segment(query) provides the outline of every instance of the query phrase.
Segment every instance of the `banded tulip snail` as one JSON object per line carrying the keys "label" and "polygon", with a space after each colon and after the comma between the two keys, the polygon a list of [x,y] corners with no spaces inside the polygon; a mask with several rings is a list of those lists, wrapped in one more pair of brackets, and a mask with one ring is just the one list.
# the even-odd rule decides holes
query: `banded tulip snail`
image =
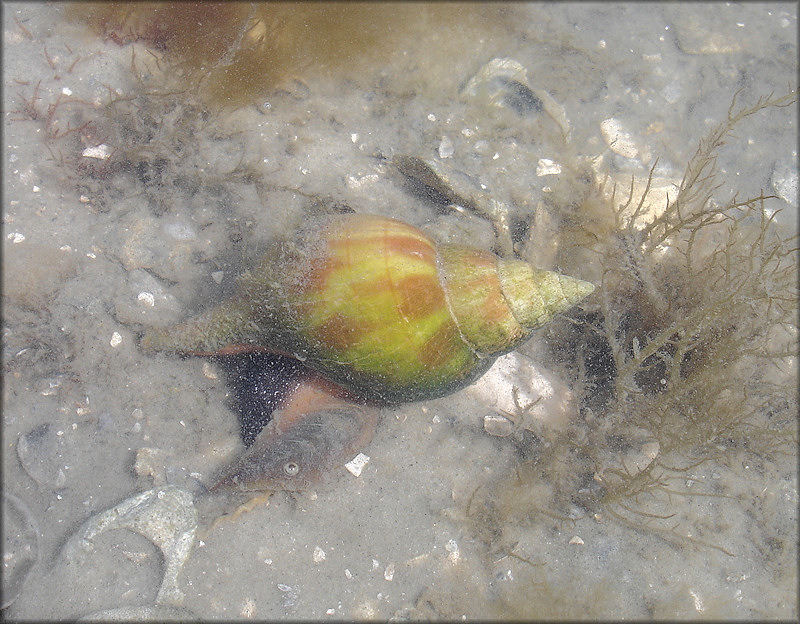
{"label": "banded tulip snail", "polygon": [[420,229],[395,219],[375,215],[343,214],[313,219],[290,240],[274,244],[258,267],[242,276],[235,297],[178,326],[149,330],[141,344],[146,351],[203,355],[243,350],[263,349],[295,357],[312,369],[363,399],[389,404],[439,397],[464,387],[484,373],[499,356],[526,342],[535,330],[591,293],[595,287],[588,282],[536,268],[520,259],[502,259],[489,252],[465,246],[436,243]]}

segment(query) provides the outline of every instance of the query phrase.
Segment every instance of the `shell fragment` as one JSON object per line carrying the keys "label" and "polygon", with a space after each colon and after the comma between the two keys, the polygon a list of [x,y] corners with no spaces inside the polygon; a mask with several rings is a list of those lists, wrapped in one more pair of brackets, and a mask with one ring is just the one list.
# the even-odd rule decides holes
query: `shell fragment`
{"label": "shell fragment", "polygon": [[531,359],[517,352],[512,352],[499,358],[486,374],[464,391],[483,406],[492,409],[494,413],[484,417],[484,429],[491,435],[503,436],[511,433],[515,424],[529,430],[549,429],[559,431],[565,428],[570,420],[577,412],[573,392],[546,370],[536,366]]}
{"label": "shell fragment", "polygon": [[345,468],[355,477],[359,477],[363,469],[367,464],[370,460],[370,457],[362,453],[358,453],[353,459],[345,464]]}
{"label": "shell fragment", "polygon": [[621,156],[629,158],[634,158],[638,155],[639,151],[630,133],[627,132],[620,121],[614,118],[609,118],[600,123],[600,129],[606,143],[611,151]]}
{"label": "shell fragment", "polygon": [[80,561],[83,553],[93,550],[92,540],[99,534],[109,530],[126,528],[145,537],[162,551],[165,563],[165,572],[156,600],[156,604],[178,604],[184,596],[177,583],[178,575],[192,551],[198,526],[198,515],[191,492],[176,486],[166,486],[146,491],[130,498],[114,507],[92,517],[70,538],[65,547],[66,556]]}

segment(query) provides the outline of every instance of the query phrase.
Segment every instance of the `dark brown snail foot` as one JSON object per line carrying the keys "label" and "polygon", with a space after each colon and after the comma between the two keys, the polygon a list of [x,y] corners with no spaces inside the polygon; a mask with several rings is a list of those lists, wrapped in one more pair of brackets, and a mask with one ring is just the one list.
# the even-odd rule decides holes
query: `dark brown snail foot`
{"label": "dark brown snail foot", "polygon": [[[248,404],[266,413],[272,410],[271,419],[253,438],[251,446],[219,477],[211,488],[212,493],[227,490],[243,492],[279,490],[303,490],[323,482],[328,475],[358,452],[372,438],[378,417],[377,407],[359,402],[342,388],[310,371],[294,360],[271,356],[252,359],[258,367],[255,386],[240,387],[238,393],[240,412],[249,399],[243,393],[250,392],[256,400]],[[253,432],[255,423],[250,421],[247,437],[243,420],[243,437],[246,441]],[[227,366],[232,373],[230,361]]]}
{"label": "dark brown snail foot", "polygon": [[249,448],[254,442],[257,436],[270,421],[274,412],[286,406],[290,397],[303,383],[309,374],[307,368],[297,360],[262,351],[250,350],[230,354],[226,352],[215,354],[213,359],[226,371],[227,383],[235,399],[235,406],[240,425],[240,435],[245,446]]}

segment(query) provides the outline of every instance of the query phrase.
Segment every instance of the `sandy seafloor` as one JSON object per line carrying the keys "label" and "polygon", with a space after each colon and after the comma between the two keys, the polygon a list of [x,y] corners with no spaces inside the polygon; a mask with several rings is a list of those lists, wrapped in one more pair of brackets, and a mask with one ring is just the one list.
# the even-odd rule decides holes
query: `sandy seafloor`
{"label": "sandy seafloor", "polygon": [[[258,163],[269,174],[268,211],[251,184],[192,194],[175,188],[161,198],[133,175],[83,181],[70,141],[46,139],[47,108],[59,98],[106,102],[110,89],[135,94],[130,49],[94,39],[61,19],[62,7],[33,3],[3,3],[4,158],[3,163],[3,489],[28,509],[38,528],[38,559],[21,587],[6,573],[3,590],[18,597],[2,615],[11,619],[69,619],[108,609],[153,605],[163,573],[162,556],[146,538],[123,529],[95,538],[93,551],[72,559],[58,549],[84,520],[143,490],[211,475],[241,448],[222,373],[204,361],[141,354],[136,342],[143,326],[179,320],[232,283],[242,260],[298,215],[306,199],[278,185],[343,201],[358,210],[390,214],[485,247],[491,243],[492,228],[479,219],[437,215],[431,206],[406,192],[373,153],[440,157],[443,135],[453,142],[455,162],[466,153],[479,155],[492,191],[524,193],[525,184],[543,186],[534,174],[539,158],[560,159],[559,152],[524,131],[514,137],[468,109],[457,88],[494,57],[511,57],[528,69],[528,82],[562,106],[580,154],[603,154],[608,170],[625,178],[658,158],[664,177],[676,176],[706,131],[722,120],[737,88],[743,105],[797,85],[797,16],[795,3],[521,4],[515,25],[457,46],[458,25],[434,31],[444,52],[432,58],[427,39],[411,42],[355,83],[343,79],[344,71],[294,84],[258,107],[248,107],[208,124],[193,122],[185,153],[159,165],[163,180],[183,175],[213,178],[233,169],[239,160]],[[720,618],[797,619],[797,498],[796,457],[776,456],[772,463],[702,466],[686,483],[716,480],[726,498],[674,497],[683,530],[730,552],[667,539],[574,508],[570,522],[539,513],[534,521],[502,530],[504,542],[488,548],[467,523],[469,495],[514,473],[514,448],[482,431],[485,408],[462,392],[445,398],[385,410],[375,437],[363,451],[371,459],[358,479],[344,471],[326,487],[292,496],[283,493],[203,536],[179,577],[183,608],[203,619],[496,618]],[[720,193],[778,193],[787,223],[797,218],[796,111],[769,109],[742,125],[717,160],[727,183]],[[630,159],[608,150],[599,123],[613,117],[638,147]],[[9,547],[17,558],[33,541],[22,520],[6,517],[7,533],[23,540]],[[40,80],[37,120],[19,110]],[[152,470],[134,468],[136,453],[145,448]],[[19,438],[34,431],[21,455]]]}

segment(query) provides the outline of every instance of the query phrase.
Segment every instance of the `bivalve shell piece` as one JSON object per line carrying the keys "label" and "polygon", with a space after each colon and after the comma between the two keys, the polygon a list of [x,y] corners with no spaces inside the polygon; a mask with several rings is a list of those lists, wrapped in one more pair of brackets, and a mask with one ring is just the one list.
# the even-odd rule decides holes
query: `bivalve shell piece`
{"label": "bivalve shell piece", "polygon": [[577,414],[576,401],[573,392],[547,370],[535,364],[533,360],[517,352],[513,352],[500,357],[483,377],[464,391],[483,407],[491,409],[494,413],[484,417],[484,428],[490,435],[505,436],[512,433],[512,426],[535,431],[562,432]]}

